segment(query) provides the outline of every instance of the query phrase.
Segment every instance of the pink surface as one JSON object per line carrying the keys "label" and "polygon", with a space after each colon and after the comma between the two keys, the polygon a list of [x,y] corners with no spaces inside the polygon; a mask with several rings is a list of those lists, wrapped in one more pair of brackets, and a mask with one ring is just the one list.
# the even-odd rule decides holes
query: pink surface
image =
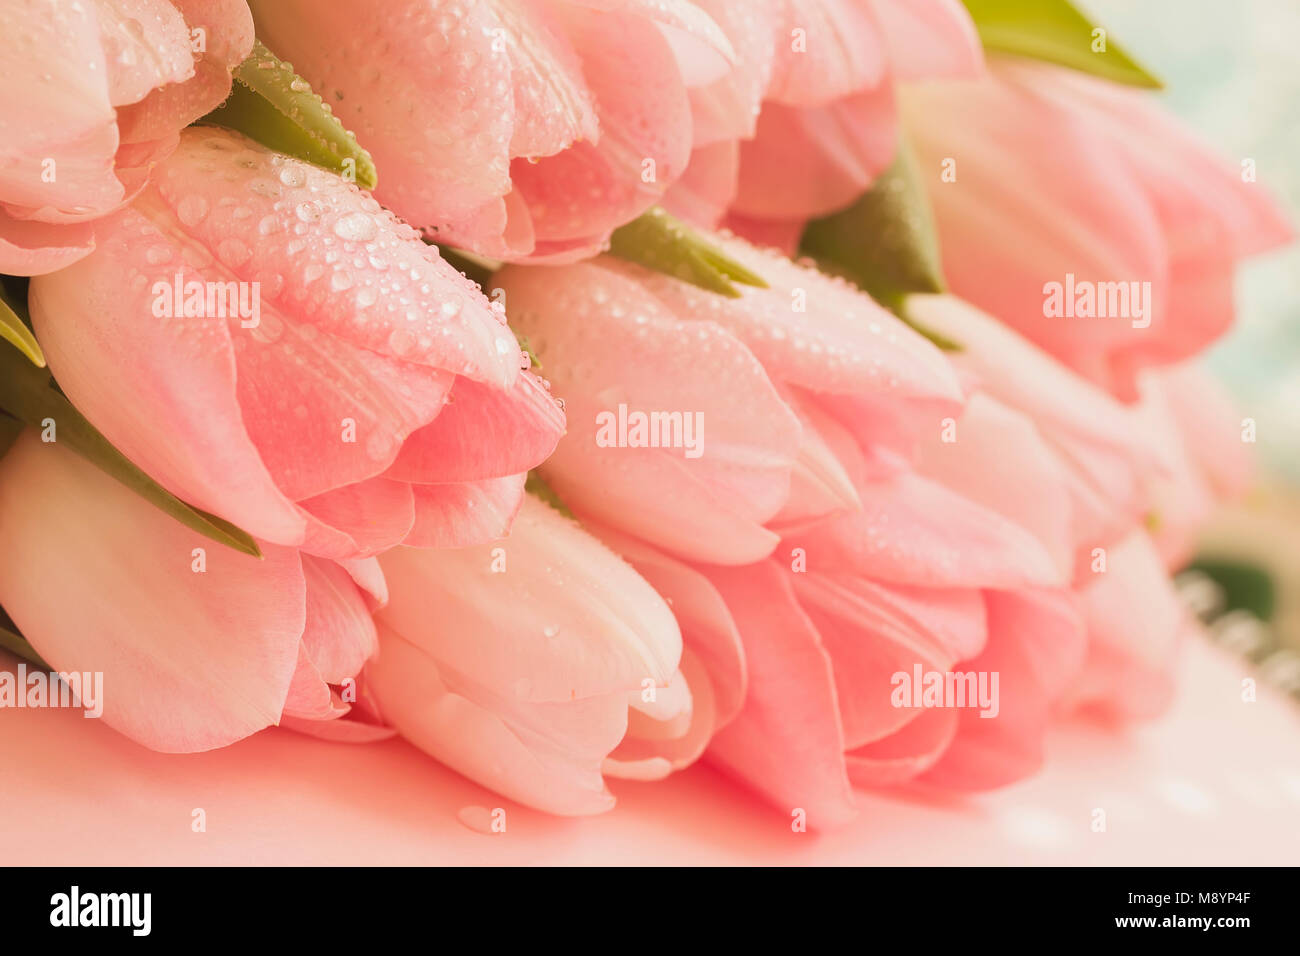
{"label": "pink surface", "polygon": [[[1118,734],[1082,722],[1064,725],[1049,734],[1047,772],[999,792],[962,799],[910,791],[862,795],[863,812],[854,823],[825,833],[792,834],[788,820],[707,767],[697,767],[657,784],[610,781],[620,804],[606,816],[558,820],[511,804],[440,766],[399,740],[364,747],[331,743],[271,729],[232,747],[205,754],[173,756],[149,752],[74,710],[0,710],[0,864],[806,864],[1300,864],[1300,708],[1262,688],[1258,703],[1241,702],[1242,663],[1193,641],[1183,662],[1179,696],[1171,712],[1159,722]],[[506,833],[478,833],[470,825],[485,826],[496,806],[506,810]],[[206,833],[191,831],[193,809],[206,811]],[[1106,833],[1091,830],[1095,808],[1106,810]]]}

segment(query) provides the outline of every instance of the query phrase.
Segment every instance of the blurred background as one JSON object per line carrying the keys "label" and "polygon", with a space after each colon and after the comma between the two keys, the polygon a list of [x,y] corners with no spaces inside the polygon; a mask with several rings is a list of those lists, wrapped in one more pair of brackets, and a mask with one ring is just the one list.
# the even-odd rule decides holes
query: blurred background
{"label": "blurred background", "polygon": [[[1251,261],[1238,271],[1236,328],[1209,353],[1204,363],[1229,387],[1243,415],[1257,422],[1258,485],[1246,500],[1226,510],[1204,534],[1196,564],[1179,579],[1186,597],[1208,622],[1213,638],[1257,662],[1261,676],[1286,690],[1300,704],[1300,243]],[[1120,43],[1166,83],[1161,99],[1233,163],[1254,158],[1259,179],[1283,204],[1295,225],[1300,223],[1300,4],[1297,0],[1239,0],[1231,4],[1169,0],[1082,0],[1081,5]]]}

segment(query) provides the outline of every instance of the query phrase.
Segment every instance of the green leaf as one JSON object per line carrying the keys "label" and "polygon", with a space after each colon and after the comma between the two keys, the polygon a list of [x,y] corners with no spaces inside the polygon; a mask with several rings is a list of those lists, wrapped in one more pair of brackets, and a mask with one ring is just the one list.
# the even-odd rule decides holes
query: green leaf
{"label": "green leaf", "polygon": [[[235,71],[232,93],[225,103],[199,121],[236,130],[270,148],[344,175],[368,190],[377,184],[377,173],[369,153],[358,144],[354,135],[343,127],[330,108],[305,80],[293,72],[291,64],[278,58],[258,40],[251,54]],[[341,90],[334,94],[341,99]]]}
{"label": "green leaf", "polygon": [[0,337],[10,342],[34,365],[39,368],[45,368],[46,361],[42,351],[26,320],[25,304],[9,293],[4,286],[0,284]]}
{"label": "green leaf", "polygon": [[[963,0],[976,25],[980,39],[987,50],[1039,59],[1129,85],[1147,88],[1162,88],[1162,83],[1109,37],[1107,33],[1067,0]],[[1104,49],[1094,51],[1094,46],[1104,43]]]}
{"label": "green leaf", "polygon": [[35,367],[11,350],[0,350],[0,408],[31,426],[43,428],[45,418],[54,420],[56,439],[147,500],[198,533],[241,552],[261,558],[261,552],[252,537],[231,523],[186,504],[165,490],[121,453],[87,421],[57,388],[48,373]]}
{"label": "green leaf", "polygon": [[548,484],[541,477],[537,471],[533,470],[527,473],[525,488],[526,492],[535,496],[571,520],[577,520],[573,513]]}
{"label": "green leaf", "polygon": [[42,659],[32,646],[21,634],[4,609],[0,607],[0,647],[46,670],[53,671],[49,664]]}
{"label": "green leaf", "polygon": [[762,288],[769,287],[762,278],[731,259],[692,229],[656,206],[615,231],[612,237],[609,252],[618,257],[728,297],[737,298],[741,295],[732,282]]}
{"label": "green leaf", "polygon": [[892,166],[875,180],[871,189],[848,209],[809,223],[801,238],[800,253],[815,260],[821,270],[850,280],[944,350],[959,350],[961,345],[920,325],[907,314],[906,299],[912,293],[932,294],[946,292],[933,214],[914,156],[906,143],[901,143]]}

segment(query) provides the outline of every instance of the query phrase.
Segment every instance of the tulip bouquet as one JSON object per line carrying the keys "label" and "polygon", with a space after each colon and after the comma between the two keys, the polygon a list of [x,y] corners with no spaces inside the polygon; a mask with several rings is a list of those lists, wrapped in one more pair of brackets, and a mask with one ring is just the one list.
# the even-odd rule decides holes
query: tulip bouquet
{"label": "tulip bouquet", "polygon": [[0,642],[35,669],[102,676],[102,720],[145,747],[173,753],[217,749],[273,725],[359,746],[396,735],[496,793],[558,815],[596,814],[615,805],[606,778],[654,781],[706,760],[801,825],[829,828],[855,815],[854,789],[907,783],[964,791],[1000,787],[1037,770],[1048,720],[1084,708],[1128,720],[1158,715],[1171,695],[1171,663],[1193,622],[1170,584],[1210,510],[1249,482],[1248,427],[1188,361],[1230,327],[1235,263],[1292,237],[1249,162],[1220,161],[1160,110],[1148,72],[1066,0],[206,0],[3,0],[0,115]]}

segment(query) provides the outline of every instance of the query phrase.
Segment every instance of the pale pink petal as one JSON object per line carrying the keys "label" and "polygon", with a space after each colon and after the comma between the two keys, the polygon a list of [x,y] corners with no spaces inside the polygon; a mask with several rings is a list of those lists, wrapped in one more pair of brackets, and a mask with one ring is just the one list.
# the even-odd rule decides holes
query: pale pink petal
{"label": "pale pink petal", "polygon": [[[702,755],[714,732],[717,721],[713,684],[705,667],[688,648],[683,650],[681,669],[670,685],[688,685],[689,710],[660,721],[637,710],[635,704],[629,712],[628,729],[623,739],[602,764],[603,772],[613,777],[641,780],[659,780],[694,763]],[[633,692],[632,701],[639,701],[641,692]]]}
{"label": "pale pink petal", "polygon": [[894,476],[863,482],[857,487],[863,506],[862,512],[836,516],[786,538],[782,547],[802,547],[819,566],[888,582],[933,587],[994,587],[1049,586],[1062,583],[1062,576],[1047,550],[1031,533],[997,513],[967,499],[937,483],[908,471]]}
{"label": "pale pink petal", "polygon": [[[505,268],[494,280],[505,290],[516,329],[528,339],[550,377],[554,394],[565,401],[569,432],[541,471],[569,507],[687,558],[741,564],[767,555],[777,539],[759,526],[783,505],[798,444],[798,424],[751,352],[714,323],[681,321],[619,265],[614,262],[542,269]],[[619,414],[676,413],[679,426],[674,447],[638,447],[618,435]]]}
{"label": "pale pink petal", "polygon": [[736,53],[736,62],[727,75],[706,86],[694,88],[690,91],[695,147],[699,147],[723,141],[753,137],[762,98],[770,82],[776,48],[775,41],[784,0],[697,0],[696,5],[708,13],[722,29]]}
{"label": "pale pink petal", "polygon": [[890,71],[895,79],[905,81],[947,76],[964,77],[978,75],[984,64],[982,48],[969,13],[959,0],[873,0],[872,7],[890,62]]}
{"label": "pale pink petal", "polygon": [[514,127],[509,149],[511,155],[533,158],[554,155],[578,140],[595,140],[599,133],[594,103],[582,75],[582,64],[563,32],[541,3],[493,0],[491,6],[500,24],[499,43],[504,45],[510,58],[514,108]]}
{"label": "pale pink petal", "polygon": [[180,83],[194,75],[194,57],[191,51],[190,34],[183,17],[174,5],[166,0],[95,0],[93,5],[96,9],[113,105],[120,106],[137,102],[155,88],[170,83]]}
{"label": "pale pink petal", "polygon": [[[150,188],[173,217],[167,227],[210,253],[240,280],[259,282],[263,295],[286,315],[351,344],[412,363],[434,366],[505,388],[519,375],[518,349],[507,328],[479,290],[389,212],[337,175],[273,152],[237,134],[212,128],[186,130],[175,154],[156,171],[156,185]],[[278,330],[264,326],[260,334],[272,339]]]}
{"label": "pale pink petal", "polygon": [[[668,556],[638,539],[598,524],[587,528],[622,556],[667,600],[680,627],[685,647],[703,664],[712,684],[715,731],[729,723],[739,711],[746,696],[747,676],[741,637],[723,599],[704,574]],[[691,686],[699,693],[698,681]]]}
{"label": "pale pink petal", "polygon": [[[258,36],[280,57],[288,59],[371,154],[382,178],[376,195],[387,206],[420,228],[431,228],[470,217],[488,201],[506,195],[510,187],[509,148],[515,126],[510,54],[493,30],[504,29],[490,4],[461,0],[435,5],[423,0],[396,0],[385,4],[383,16],[359,16],[348,5],[322,5],[312,0],[259,0],[253,4]],[[382,48],[385,62],[401,66],[385,69],[375,57]]]}
{"label": "pale pink petal", "polygon": [[[147,747],[168,752],[194,752],[227,745],[278,721],[295,666],[304,620],[304,583],[297,552],[263,543],[261,560],[218,545],[192,531],[57,442],[44,444],[29,430],[0,461],[0,522],[9,545],[0,550],[0,601],[33,646],[55,669],[103,673],[103,720],[109,725]],[[196,571],[196,549],[202,549],[204,571]]]}
{"label": "pale pink petal", "polygon": [[201,36],[204,49],[193,54],[193,75],[182,82],[169,84],[156,89],[141,101],[118,109],[118,121],[124,142],[138,142],[157,139],[171,134],[207,114],[221,104],[230,95],[232,70],[251,52],[254,36],[253,21],[245,0],[171,0],[183,16],[191,41]]}
{"label": "pale pink petal", "polygon": [[410,547],[459,548],[500,540],[508,536],[512,522],[523,500],[526,472],[517,475],[455,483],[411,485],[415,506],[415,522],[403,543]]}
{"label": "pale pink petal", "polygon": [[[113,173],[113,155],[119,143],[95,12],[83,4],[52,5],[34,0],[6,3],[0,11],[0,34],[7,38],[0,56],[0,72],[7,80],[3,101],[4,135],[0,147],[0,195],[12,218],[30,218],[80,210],[106,212],[120,202],[123,192]],[[34,246],[34,242],[8,239],[20,246]]]}
{"label": "pale pink petal", "polygon": [[822,106],[855,93],[881,85],[887,66],[886,55],[878,28],[867,5],[857,0],[786,0],[784,22],[776,37],[776,63],[766,98],[782,104],[798,106]]}
{"label": "pale pink petal", "polygon": [[699,226],[714,229],[724,216],[736,193],[739,156],[737,143],[733,141],[722,141],[694,149],[684,173],[665,194],[661,205],[673,215]]}
{"label": "pale pink petal", "polygon": [[946,440],[941,429],[922,433],[916,470],[1011,520],[1033,533],[1051,556],[1063,580],[1073,573],[1075,546],[1070,485],[1063,464],[1028,417],[979,392],[971,398]]}
{"label": "pale pink petal", "polygon": [[[391,593],[389,605],[377,613],[378,620],[437,659],[440,668],[462,674],[523,702],[563,702],[640,689],[645,678],[665,686],[677,668],[681,636],[668,608],[632,568],[574,523],[531,496],[526,496],[507,543],[454,550],[399,548],[380,556]],[[380,693],[384,716],[391,717]]]}

